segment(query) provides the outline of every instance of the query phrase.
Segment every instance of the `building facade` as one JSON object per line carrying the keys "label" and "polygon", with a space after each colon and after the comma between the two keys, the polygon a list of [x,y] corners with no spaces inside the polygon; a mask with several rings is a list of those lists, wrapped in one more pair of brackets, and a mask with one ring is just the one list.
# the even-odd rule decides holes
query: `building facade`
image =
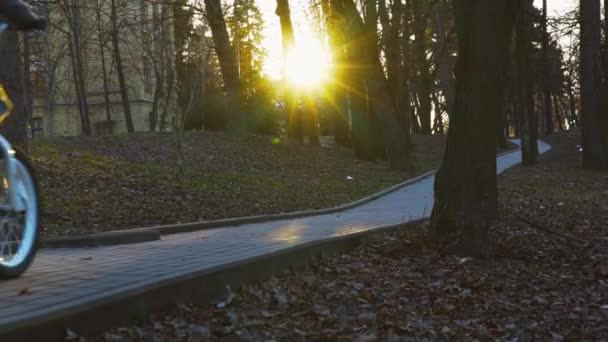
{"label": "building facade", "polygon": [[[127,101],[134,131],[170,130],[177,111],[175,91],[175,66],[172,6],[151,0],[61,0],[44,6],[51,23],[48,31],[30,34],[26,37],[24,55],[29,68],[25,78],[29,79],[32,129],[35,135],[54,136],[99,135],[123,133],[128,131],[125,105]],[[124,87],[128,100],[124,101],[121,91]],[[124,81],[121,86],[120,77],[121,69]]]}

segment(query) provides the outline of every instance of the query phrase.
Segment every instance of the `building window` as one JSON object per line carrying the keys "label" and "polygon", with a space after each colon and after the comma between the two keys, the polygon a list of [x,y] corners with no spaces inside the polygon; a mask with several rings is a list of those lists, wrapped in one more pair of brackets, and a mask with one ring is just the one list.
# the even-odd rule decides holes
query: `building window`
{"label": "building window", "polygon": [[31,120],[31,126],[32,136],[35,137],[39,137],[44,135],[43,121],[43,117],[32,117]]}

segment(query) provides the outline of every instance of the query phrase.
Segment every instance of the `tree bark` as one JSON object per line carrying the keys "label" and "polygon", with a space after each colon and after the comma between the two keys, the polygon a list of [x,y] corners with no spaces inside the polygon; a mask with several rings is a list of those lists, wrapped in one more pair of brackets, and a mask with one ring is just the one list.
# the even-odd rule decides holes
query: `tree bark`
{"label": "tree bark", "polygon": [[0,127],[0,133],[12,144],[23,150],[27,150],[27,116],[23,94],[23,86],[20,75],[19,70],[21,70],[19,41],[17,32],[4,32],[0,37],[0,77],[0,82],[14,105],[13,113]]}
{"label": "tree bark", "polygon": [[533,165],[538,163],[539,154],[538,149],[538,117],[534,106],[533,81],[531,78],[531,69],[530,62],[532,58],[533,49],[532,51],[531,31],[533,27],[531,9],[533,8],[531,0],[519,0],[520,4],[518,10],[516,33],[517,76],[517,91],[519,119],[519,131],[521,140],[522,162],[523,166]]}
{"label": "tree bark", "polygon": [[119,82],[120,91],[127,131],[130,133],[134,132],[134,128],[130,106],[128,95],[128,91],[125,77],[123,64],[120,47],[117,8],[116,0],[111,0],[111,23],[112,27],[111,34],[115,64]]}
{"label": "tree bark", "polygon": [[583,141],[583,167],[587,169],[608,170],[608,130],[606,126],[606,111],[601,110],[600,98],[606,95],[601,93],[601,37],[600,0],[580,0],[580,33],[581,41],[580,45],[581,77],[581,105]]}
{"label": "tree bark", "polygon": [[435,205],[433,209],[430,232],[432,237],[445,251],[463,256],[473,256],[486,255],[489,251],[489,227],[497,215],[496,156],[496,132],[490,127],[496,127],[498,113],[503,110],[505,78],[505,64],[508,58],[516,7],[516,0],[454,0],[455,17],[458,42],[458,57],[455,70],[456,88],[454,111],[451,119],[445,156],[435,181]]}

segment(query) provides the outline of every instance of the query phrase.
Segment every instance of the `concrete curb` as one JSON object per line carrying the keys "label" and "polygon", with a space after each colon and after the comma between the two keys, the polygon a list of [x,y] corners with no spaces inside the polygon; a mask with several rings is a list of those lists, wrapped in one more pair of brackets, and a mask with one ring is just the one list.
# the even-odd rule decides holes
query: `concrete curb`
{"label": "concrete curb", "polygon": [[160,240],[160,232],[155,230],[146,230],[142,231],[118,231],[106,234],[97,234],[81,236],[54,238],[45,239],[41,241],[41,248],[79,248],[88,247],[107,246],[125,244],[130,244],[153,241]]}
{"label": "concrete curb", "polygon": [[22,321],[17,325],[0,328],[0,341],[24,341],[28,340],[65,341],[67,328],[82,336],[94,334],[114,327],[131,323],[135,320],[146,318],[148,313],[168,308],[178,302],[190,303],[200,305],[211,305],[226,295],[226,285],[236,292],[243,284],[265,280],[289,268],[307,265],[314,258],[321,256],[327,257],[347,251],[359,245],[369,236],[411,226],[428,220],[428,217],[404,223],[390,225],[342,236],[312,242],[287,248],[273,253],[246,259],[147,285],[126,290],[96,301],[88,301],[84,297],[80,305],[72,305],[49,315],[43,315]]}
{"label": "concrete curb", "polygon": [[362,205],[407,186],[425,179],[437,173],[433,170],[421,175],[398,184],[379,192],[350,203],[332,208],[293,212],[289,213],[253,216],[218,220],[150,227],[113,231],[97,234],[72,237],[63,237],[47,239],[43,239],[41,243],[41,248],[75,248],[127,244],[149,241],[159,240],[161,235],[167,235],[226,227],[288,219],[292,219],[327,214],[336,213]]}
{"label": "concrete curb", "polygon": [[[41,248],[75,248],[129,244],[159,240],[162,235],[167,235],[226,227],[233,227],[242,225],[288,219],[293,219],[312,216],[336,213],[350,209],[367,203],[396,191],[404,187],[423,180],[435,174],[438,170],[433,170],[395,185],[384,190],[350,203],[331,208],[315,210],[300,211],[288,213],[253,216],[218,220],[148,227],[106,232],[97,234],[72,237],[62,237],[41,240]],[[521,151],[519,148],[497,154],[497,157]]]}

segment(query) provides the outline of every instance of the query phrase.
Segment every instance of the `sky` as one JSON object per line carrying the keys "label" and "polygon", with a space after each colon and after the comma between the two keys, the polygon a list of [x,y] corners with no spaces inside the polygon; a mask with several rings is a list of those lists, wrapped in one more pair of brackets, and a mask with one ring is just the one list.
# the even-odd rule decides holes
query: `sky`
{"label": "sky", "polygon": [[[261,7],[265,22],[264,41],[264,46],[268,53],[268,58],[264,67],[264,72],[274,78],[279,78],[281,73],[282,53],[282,43],[279,19],[275,14],[276,4],[276,0],[258,0],[258,3]],[[306,13],[309,0],[290,0],[293,24],[296,37],[296,41],[301,40],[308,41],[318,39],[312,29],[309,16]],[[549,16],[553,16],[563,14],[573,9],[579,0],[547,0]],[[537,7],[542,7],[542,0],[534,0]]]}
{"label": "sky", "polygon": [[[568,11],[574,9],[578,1],[579,0],[547,0],[548,11],[548,15],[551,16],[558,14],[563,14]],[[542,0],[534,0],[536,7],[542,7]]]}

